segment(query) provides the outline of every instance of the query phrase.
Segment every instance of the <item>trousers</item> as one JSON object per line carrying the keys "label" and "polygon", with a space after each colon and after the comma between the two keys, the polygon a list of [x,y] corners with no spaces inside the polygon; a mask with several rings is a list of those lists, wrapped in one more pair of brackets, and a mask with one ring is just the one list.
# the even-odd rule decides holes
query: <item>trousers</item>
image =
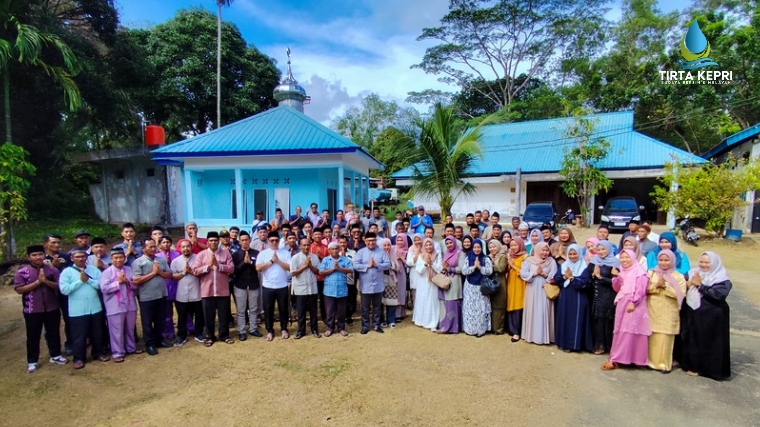
{"label": "trousers", "polygon": [[267,333],[274,333],[274,309],[275,303],[277,303],[280,322],[280,327],[282,331],[287,331],[289,315],[288,300],[288,288],[271,289],[265,287],[263,290],[263,296],[265,316],[265,326]]}
{"label": "trousers", "polygon": [[163,337],[162,333],[164,328],[165,316],[166,297],[148,301],[139,301],[141,322],[143,330],[143,336],[146,347],[154,347],[158,345],[163,341]]}
{"label": "trousers", "polygon": [[60,310],[56,310],[40,313],[24,313],[27,339],[26,343],[27,351],[27,363],[37,363],[40,355],[40,340],[43,326],[45,330],[45,339],[50,357],[56,357],[61,355],[60,325],[61,317]]}
{"label": "trousers", "polygon": [[230,298],[226,296],[224,297],[212,297],[202,298],[202,302],[205,321],[205,326],[207,335],[206,338],[216,342],[217,338],[215,334],[215,322],[218,312],[219,322],[219,340],[226,340],[229,336],[229,314],[231,310],[230,305]]}
{"label": "trousers", "polygon": [[110,339],[111,352],[113,357],[122,357],[129,353],[133,353],[136,349],[134,331],[136,323],[137,311],[128,311],[126,312],[111,314],[107,316]]}
{"label": "trousers", "polygon": [[[362,329],[375,328],[379,327],[382,309],[382,292],[369,294],[365,293],[361,293],[361,301],[362,311],[361,313]],[[370,309],[372,318],[370,323]]]}
{"label": "trousers", "polygon": [[89,337],[91,345],[91,355],[94,360],[101,355],[103,348],[103,333],[102,329],[104,312],[100,311],[98,313],[80,316],[72,316],[69,318],[73,337],[73,344],[72,342],[74,360],[83,362],[86,360],[87,340]]}

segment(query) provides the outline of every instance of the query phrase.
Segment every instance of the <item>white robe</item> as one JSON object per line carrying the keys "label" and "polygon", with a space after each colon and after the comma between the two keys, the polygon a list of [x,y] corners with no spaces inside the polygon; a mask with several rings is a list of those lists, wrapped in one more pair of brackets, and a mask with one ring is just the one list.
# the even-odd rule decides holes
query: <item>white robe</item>
{"label": "white robe", "polygon": [[[422,257],[420,255],[414,269],[417,275],[417,289],[415,298],[413,316],[412,320],[417,325],[435,331],[438,325],[440,313],[440,303],[438,297],[438,287],[428,280],[428,270]],[[441,257],[437,254],[432,266],[435,273],[441,272],[442,268]]]}

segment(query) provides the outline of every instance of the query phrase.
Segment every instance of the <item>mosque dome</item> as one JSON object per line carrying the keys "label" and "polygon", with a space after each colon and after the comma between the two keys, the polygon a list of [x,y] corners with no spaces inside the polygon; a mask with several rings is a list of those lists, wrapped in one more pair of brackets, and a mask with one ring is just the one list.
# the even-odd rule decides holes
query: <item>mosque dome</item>
{"label": "mosque dome", "polygon": [[278,101],[278,105],[287,105],[292,107],[301,112],[303,112],[303,106],[308,97],[307,97],[305,89],[301,86],[293,76],[291,68],[290,50],[288,47],[287,52],[288,58],[286,75],[282,82],[274,89],[273,96]]}

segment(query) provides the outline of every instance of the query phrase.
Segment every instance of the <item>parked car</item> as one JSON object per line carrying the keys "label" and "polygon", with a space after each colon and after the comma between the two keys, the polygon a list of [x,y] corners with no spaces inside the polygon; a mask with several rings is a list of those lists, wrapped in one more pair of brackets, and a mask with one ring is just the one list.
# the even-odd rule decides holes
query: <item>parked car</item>
{"label": "parked car", "polygon": [[605,206],[597,207],[602,211],[600,225],[604,225],[608,227],[610,231],[624,231],[628,229],[628,223],[632,220],[636,220],[640,221],[642,218],[641,214],[646,207],[638,204],[635,197],[614,197],[609,199]]}
{"label": "parked car", "polygon": [[369,190],[369,197],[374,200],[378,203],[388,203],[391,197],[391,192],[385,189],[371,188]]}
{"label": "parked car", "polygon": [[533,202],[527,206],[523,214],[521,214],[523,221],[527,223],[530,229],[539,228],[545,223],[550,224],[554,233],[557,229],[557,219],[558,215],[557,210],[553,202]]}

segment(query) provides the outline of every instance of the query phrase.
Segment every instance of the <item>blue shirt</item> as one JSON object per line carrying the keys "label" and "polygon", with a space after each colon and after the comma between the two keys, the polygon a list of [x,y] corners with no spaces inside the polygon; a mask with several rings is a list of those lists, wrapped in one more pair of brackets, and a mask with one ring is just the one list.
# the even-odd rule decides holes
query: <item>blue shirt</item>
{"label": "blue shirt", "polygon": [[[329,297],[340,298],[348,296],[347,279],[347,274],[339,271],[336,271],[326,276],[324,280],[324,295]],[[319,267],[320,271],[334,269],[335,261],[331,255],[323,259]],[[352,269],[352,262],[346,257],[340,256],[337,262],[339,267],[347,269]]]}
{"label": "blue shirt", "polygon": [[433,227],[433,222],[431,217],[426,213],[422,218],[418,215],[413,216],[410,221],[410,229],[414,230],[414,234],[415,233],[423,234],[426,227]]}
{"label": "blue shirt", "polygon": [[98,291],[100,290],[99,286],[100,270],[93,266],[87,265],[85,269],[86,274],[90,277],[86,282],[81,282],[80,277],[81,269],[75,266],[68,267],[60,274],[59,285],[61,293],[68,296],[69,311],[69,315],[73,317],[89,315],[98,313],[102,311],[102,307]]}
{"label": "blue shirt", "polygon": [[[391,263],[385,251],[378,247],[372,250],[366,247],[359,250],[353,260],[354,269],[359,273],[359,278],[360,292],[364,294],[369,294],[382,293],[384,290],[384,276],[383,272],[390,269]],[[371,258],[374,258],[376,267],[368,268]]]}
{"label": "blue shirt", "polygon": [[[131,267],[133,261],[143,255],[143,252],[141,246],[141,242],[134,240],[132,245],[133,251],[137,253],[137,257],[133,254],[129,254],[126,259],[125,265]],[[112,249],[122,249],[126,255],[127,253],[128,244],[125,242],[115,245]]]}

